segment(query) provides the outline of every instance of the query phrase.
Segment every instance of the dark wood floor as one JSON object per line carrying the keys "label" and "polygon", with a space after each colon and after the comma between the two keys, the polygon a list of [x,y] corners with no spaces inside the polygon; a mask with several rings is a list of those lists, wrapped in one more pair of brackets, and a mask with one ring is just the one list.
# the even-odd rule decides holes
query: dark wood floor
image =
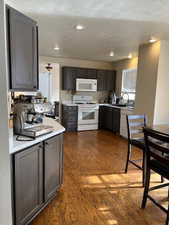
{"label": "dark wood floor", "polygon": [[[53,200],[51,204],[35,219],[31,225],[163,225],[165,220],[165,214],[150,202],[148,202],[146,210],[141,210],[140,207],[143,190],[141,182],[141,171],[131,166],[128,174],[123,174],[126,156],[127,144],[126,140],[114,135],[110,132],[106,131],[86,131],[88,132],[70,133],[65,133],[65,152],[64,175],[64,184],[57,198]],[[155,191],[153,195],[158,199],[161,200],[167,196],[167,189],[162,189],[159,191]],[[154,173],[152,176],[152,185],[156,184],[160,181],[160,177]],[[139,157],[140,153],[137,149],[134,155],[135,158]]]}

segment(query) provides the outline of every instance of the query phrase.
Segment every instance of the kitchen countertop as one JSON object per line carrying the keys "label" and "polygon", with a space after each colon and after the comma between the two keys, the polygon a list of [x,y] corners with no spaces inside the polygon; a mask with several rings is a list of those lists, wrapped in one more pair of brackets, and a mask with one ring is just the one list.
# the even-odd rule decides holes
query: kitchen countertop
{"label": "kitchen countertop", "polygon": [[[96,105],[102,106],[106,106],[116,108],[118,108],[122,110],[134,110],[134,108],[132,107],[127,107],[129,106],[123,107],[122,107],[114,105],[107,103],[96,103]],[[69,102],[66,102],[62,103],[63,105],[70,106],[78,106],[78,104],[73,103]]]}
{"label": "kitchen countertop", "polygon": [[133,107],[125,106],[127,107],[122,107],[114,105],[107,103],[98,104],[101,106],[101,105],[110,107],[117,108],[123,110],[134,110],[134,108]]}
{"label": "kitchen countertop", "polygon": [[[9,139],[10,147],[10,154],[16,153],[16,152],[29,147],[33,145],[41,142],[47,139],[64,132],[65,130],[65,128],[60,124],[53,119],[49,118],[45,118],[43,123],[44,125],[48,125],[53,126],[54,130],[53,132],[37,137],[35,140],[27,141],[17,141],[16,138],[17,136],[12,134],[13,130],[11,128],[10,130],[10,141]],[[24,138],[26,138],[25,136]]]}

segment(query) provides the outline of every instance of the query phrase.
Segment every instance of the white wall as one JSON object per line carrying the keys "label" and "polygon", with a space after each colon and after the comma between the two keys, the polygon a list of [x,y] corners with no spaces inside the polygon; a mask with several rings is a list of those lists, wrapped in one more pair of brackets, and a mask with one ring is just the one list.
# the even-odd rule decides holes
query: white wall
{"label": "white wall", "polygon": [[169,124],[169,42],[167,41],[161,41],[160,47],[160,51],[158,67],[157,83],[156,92],[155,102],[154,117],[154,124]]}
{"label": "white wall", "polygon": [[[55,63],[53,63],[50,65],[54,68],[50,71],[50,75],[49,75],[50,79],[50,90],[48,90],[50,97],[50,101],[52,102],[61,100],[60,99],[60,68],[59,64]],[[47,71],[45,67],[47,66],[48,61],[46,62],[42,62],[41,61],[39,70],[40,76],[41,76],[45,75],[44,76],[49,74],[49,72]],[[47,86],[49,85],[45,84],[47,88]]]}
{"label": "white wall", "polygon": [[76,59],[68,58],[52,57],[40,56],[40,62],[42,62],[57,63],[61,66],[71,66],[78,67],[91,68],[104,69],[108,69],[113,70],[114,66],[113,68],[112,62],[93,61],[87,60]]}
{"label": "white wall", "polygon": [[10,225],[12,224],[11,203],[11,190],[10,169],[9,146],[8,122],[8,114],[7,93],[7,78],[6,57],[5,39],[4,34],[4,4],[3,0],[0,0],[0,145],[1,143],[0,152],[0,224],[3,225]]}
{"label": "white wall", "polygon": [[160,42],[155,42],[157,43],[141,45],[139,48],[138,63],[138,68],[136,90],[135,111],[134,113],[141,114],[145,113],[148,117],[149,125],[153,124],[154,116],[154,111],[156,92],[157,78],[158,68],[160,49]]}

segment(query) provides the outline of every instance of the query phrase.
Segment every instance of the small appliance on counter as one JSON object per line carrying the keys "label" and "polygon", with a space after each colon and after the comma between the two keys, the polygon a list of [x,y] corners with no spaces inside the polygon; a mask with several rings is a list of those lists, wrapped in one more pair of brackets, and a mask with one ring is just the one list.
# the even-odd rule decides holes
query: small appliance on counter
{"label": "small appliance on counter", "polygon": [[35,138],[42,135],[49,133],[53,131],[53,127],[51,126],[43,125],[43,117],[45,114],[50,112],[52,108],[52,105],[49,103],[18,103],[14,105],[14,134],[21,136],[32,137],[30,138]]}
{"label": "small appliance on counter", "polygon": [[115,93],[112,93],[110,96],[109,94],[108,103],[112,104],[116,104],[117,97]]}

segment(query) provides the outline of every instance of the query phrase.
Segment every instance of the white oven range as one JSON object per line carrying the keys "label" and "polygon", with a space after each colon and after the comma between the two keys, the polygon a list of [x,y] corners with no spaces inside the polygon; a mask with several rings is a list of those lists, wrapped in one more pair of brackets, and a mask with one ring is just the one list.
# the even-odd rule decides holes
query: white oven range
{"label": "white oven range", "polygon": [[98,129],[98,122],[99,106],[96,104],[79,104],[78,107],[78,131],[87,130],[94,130]]}
{"label": "white oven range", "polygon": [[92,96],[88,96],[74,95],[73,98],[73,103],[78,105],[78,131],[89,130],[96,130],[98,129],[98,125],[99,109],[99,105],[92,101]]}

